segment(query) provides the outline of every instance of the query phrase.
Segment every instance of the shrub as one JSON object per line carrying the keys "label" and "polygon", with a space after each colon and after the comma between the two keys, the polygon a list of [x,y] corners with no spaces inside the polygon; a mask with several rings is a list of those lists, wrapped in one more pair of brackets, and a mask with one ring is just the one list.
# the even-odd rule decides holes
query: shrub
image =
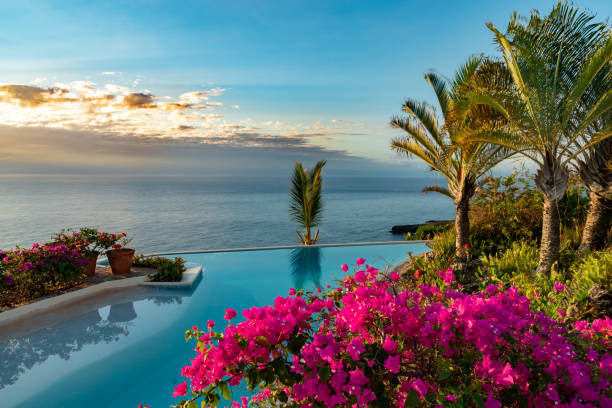
{"label": "shrub", "polygon": [[231,388],[245,382],[249,390],[258,393],[232,403],[233,407],[260,406],[316,407],[357,406],[430,406],[571,406],[609,406],[612,402],[612,354],[612,319],[599,320],[591,324],[580,321],[572,331],[561,322],[530,310],[530,300],[513,288],[503,291],[497,286],[488,286],[484,292],[469,295],[458,292],[452,271],[439,272],[444,290],[422,283],[416,291],[391,291],[391,284],[400,277],[393,273],[389,279],[380,279],[375,268],[368,267],[343,280],[341,287],[321,295],[291,291],[289,297],[277,297],[273,306],[255,307],[242,311],[243,321],[232,323],[237,312],[226,308],[227,325],[224,332],[212,332],[215,322],[207,322],[208,330],[190,329],[185,336],[197,340],[196,355],[181,373],[190,380],[175,387],[174,396],[185,396],[190,387],[192,396],[180,402],[179,407],[197,406],[196,400],[201,399],[202,405],[217,406],[222,398],[232,400]]}
{"label": "shrub", "polygon": [[0,274],[4,276],[4,284],[2,288],[2,304],[9,304],[13,302],[34,298],[45,295],[48,291],[53,289],[72,286],[82,280],[84,272],[84,266],[88,263],[76,249],[71,249],[63,245],[40,245],[36,242],[31,249],[22,249],[18,248],[12,251],[2,252],[3,256],[0,265]]}
{"label": "shrub", "polygon": [[[538,245],[541,236],[542,220],[542,197],[532,183],[533,177],[525,172],[515,172],[508,177],[489,177],[482,184],[472,203],[471,220],[471,231],[472,253],[477,256],[494,254],[509,247],[514,241],[533,241]],[[580,232],[586,216],[589,201],[584,188],[577,184],[577,180],[573,179],[559,204],[560,222],[565,229]]]}
{"label": "shrub", "polygon": [[406,240],[429,240],[433,239],[436,235],[446,231],[452,227],[452,224],[426,224],[418,227],[414,233],[408,233],[404,236]]}
{"label": "shrub", "polygon": [[539,257],[539,252],[537,247],[534,242],[528,242],[523,241],[519,242],[513,242],[509,248],[495,255],[484,256],[483,261],[488,271],[488,276],[499,280],[503,282],[509,282],[514,275],[522,274],[531,277],[537,266]]}
{"label": "shrub", "polygon": [[595,286],[600,286],[609,291],[612,291],[612,251],[608,250],[598,252],[590,253],[579,260],[571,267],[571,271],[573,278],[570,285],[574,295],[572,300],[578,305],[585,305],[589,291]]}
{"label": "shrub", "polygon": [[185,261],[183,258],[177,257],[173,259],[162,257],[146,257],[142,255],[137,255],[133,260],[132,265],[135,266],[147,267],[157,269],[157,272],[149,277],[151,281],[162,282],[176,282],[181,281],[183,272],[185,272]]}
{"label": "shrub", "polygon": [[493,254],[510,246],[512,242],[520,240],[531,241],[539,241],[542,225],[542,200],[540,195],[531,183],[531,177],[526,173],[514,173],[507,177],[489,177],[483,183],[473,201],[471,215],[471,241],[475,255]]}

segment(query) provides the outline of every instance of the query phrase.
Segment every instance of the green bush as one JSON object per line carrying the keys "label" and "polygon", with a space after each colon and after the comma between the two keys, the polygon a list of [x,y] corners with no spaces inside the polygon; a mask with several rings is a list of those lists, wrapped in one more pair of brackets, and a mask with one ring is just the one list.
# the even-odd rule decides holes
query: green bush
{"label": "green bush", "polygon": [[590,289],[597,285],[601,286],[605,289],[612,291],[612,251],[608,250],[598,252],[590,253],[572,265],[570,270],[572,275],[571,287],[573,294],[573,301],[580,306],[584,305],[588,297],[588,293]]}
{"label": "green bush", "polygon": [[540,195],[531,184],[531,177],[526,173],[514,173],[507,177],[489,177],[484,181],[471,205],[471,231],[472,253],[476,256],[495,254],[509,247],[513,242],[522,240],[529,241],[539,241],[542,225],[542,200]]}
{"label": "green bush", "polygon": [[[533,177],[525,172],[516,172],[506,177],[488,177],[481,186],[471,205],[471,232],[472,252],[473,256],[493,255],[511,246],[514,241],[532,241],[538,246],[541,235],[543,206],[541,195],[533,185]],[[573,180],[564,197],[559,203],[560,220],[562,227],[568,231],[573,230],[578,231],[578,239],[572,238],[572,242],[578,242],[580,233],[587,213],[589,200],[585,190]],[[567,252],[575,253],[574,247],[567,247]],[[561,260],[567,264],[572,261],[566,257]]]}
{"label": "green bush", "polygon": [[186,270],[185,265],[186,261],[182,258],[178,257],[171,259],[164,257],[146,257],[142,255],[138,255],[134,257],[132,265],[134,266],[147,267],[157,269],[156,273],[149,276],[150,280],[156,282],[176,282],[181,281],[183,272]]}
{"label": "green bush", "polygon": [[80,284],[85,276],[85,267],[88,263],[76,249],[71,249],[63,245],[41,245],[34,243],[31,249],[18,248],[8,251],[0,251],[0,305],[8,306],[46,295],[51,292],[68,288]]}
{"label": "green bush", "polygon": [[539,252],[534,242],[529,242],[522,241],[518,242],[513,242],[509,248],[495,255],[483,256],[483,262],[488,270],[488,276],[503,281],[509,281],[513,276],[522,274],[530,278],[538,264]]}
{"label": "green bush", "polygon": [[426,225],[419,226],[414,233],[408,233],[404,236],[406,240],[429,240],[433,239],[436,235],[448,230],[452,227],[452,224],[445,224],[441,225],[437,224],[424,224]]}

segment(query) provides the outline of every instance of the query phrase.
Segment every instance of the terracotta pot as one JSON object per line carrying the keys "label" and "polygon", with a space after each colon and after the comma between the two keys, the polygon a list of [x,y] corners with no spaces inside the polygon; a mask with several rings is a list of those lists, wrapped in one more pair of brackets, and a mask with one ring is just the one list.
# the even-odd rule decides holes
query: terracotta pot
{"label": "terracotta pot", "polygon": [[129,273],[132,263],[133,257],[135,253],[135,249],[123,248],[118,250],[114,249],[106,252],[112,273],[117,275]]}
{"label": "terracotta pot", "polygon": [[96,254],[97,255],[92,255],[85,259],[88,261],[87,268],[87,276],[95,276],[97,261],[98,255]]}

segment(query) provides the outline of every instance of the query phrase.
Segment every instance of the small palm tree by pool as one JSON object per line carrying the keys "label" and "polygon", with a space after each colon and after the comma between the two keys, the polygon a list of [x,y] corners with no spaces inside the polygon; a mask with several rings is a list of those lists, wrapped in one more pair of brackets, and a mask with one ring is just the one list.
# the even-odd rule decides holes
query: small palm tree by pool
{"label": "small palm tree by pool", "polygon": [[322,194],[322,181],[321,172],[327,161],[323,160],[316,163],[312,170],[304,169],[300,162],[296,162],[292,178],[290,192],[290,214],[293,220],[300,224],[305,230],[304,234],[297,231],[300,242],[306,245],[310,245],[315,244],[318,239],[319,232],[318,229],[314,237],[311,236],[311,230],[320,223],[322,216],[323,209]]}

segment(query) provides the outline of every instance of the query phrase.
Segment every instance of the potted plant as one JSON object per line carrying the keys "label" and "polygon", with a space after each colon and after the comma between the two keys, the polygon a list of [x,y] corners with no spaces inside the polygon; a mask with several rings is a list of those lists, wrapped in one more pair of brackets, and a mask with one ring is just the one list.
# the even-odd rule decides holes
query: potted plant
{"label": "potted plant", "polygon": [[83,227],[79,231],[67,230],[62,230],[53,237],[54,243],[61,244],[71,249],[76,249],[87,262],[86,270],[87,272],[87,276],[95,276],[95,273],[98,257],[104,247],[101,247],[98,237],[98,232],[96,228]]}
{"label": "potted plant", "polygon": [[135,249],[124,247],[132,240],[127,238],[125,233],[116,234],[110,233],[98,233],[98,239],[104,246],[112,273],[117,275],[129,273],[132,265],[133,258],[135,253]]}

